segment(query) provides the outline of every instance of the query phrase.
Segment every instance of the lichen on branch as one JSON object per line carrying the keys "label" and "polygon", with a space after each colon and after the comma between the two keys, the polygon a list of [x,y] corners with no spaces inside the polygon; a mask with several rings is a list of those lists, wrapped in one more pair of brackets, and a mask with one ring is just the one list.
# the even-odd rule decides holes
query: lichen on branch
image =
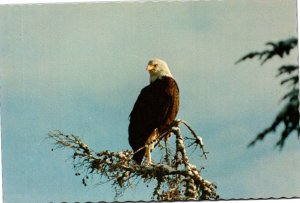
{"label": "lichen on branch", "polygon": [[[206,158],[207,153],[204,149],[204,145],[201,137],[197,135],[185,121],[181,120],[176,120],[173,124],[171,131],[176,136],[175,146],[175,150],[172,154],[166,142],[164,148],[161,144],[159,148],[162,152],[162,157],[160,162],[156,164],[146,165],[147,164],[137,165],[132,159],[133,151],[127,150],[116,152],[111,152],[107,150],[98,152],[92,150],[78,137],[72,134],[68,135],[58,131],[52,131],[48,133],[48,137],[55,141],[53,149],[58,149],[67,148],[73,150],[72,160],[76,176],[82,176],[82,182],[86,187],[92,177],[99,176],[97,184],[102,184],[110,182],[115,191],[115,198],[119,197],[126,189],[134,187],[142,181],[146,184],[153,183],[154,187],[151,199],[159,201],[168,200],[206,200],[219,198],[216,192],[216,185],[204,179],[201,175],[201,170],[198,170],[195,166],[190,163],[187,153],[185,143],[187,137],[184,138],[179,127],[179,123],[183,123],[191,132],[192,137],[188,139],[193,141],[188,146],[199,146],[202,151],[202,155]],[[162,141],[163,136],[156,140],[156,144]]]}

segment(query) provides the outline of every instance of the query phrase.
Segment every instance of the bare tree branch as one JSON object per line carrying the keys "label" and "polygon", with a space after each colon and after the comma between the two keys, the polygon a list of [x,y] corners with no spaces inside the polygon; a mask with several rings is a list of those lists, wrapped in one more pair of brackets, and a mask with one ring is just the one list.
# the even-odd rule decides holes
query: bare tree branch
{"label": "bare tree branch", "polygon": [[[92,150],[78,137],[74,135],[66,135],[59,131],[53,131],[48,133],[48,137],[54,140],[54,149],[58,149],[67,148],[73,150],[73,166],[77,176],[82,176],[82,184],[86,186],[91,181],[92,177],[96,175],[100,177],[100,183],[110,182],[115,191],[115,198],[119,197],[125,190],[142,181],[147,184],[151,182],[155,184],[152,195],[152,199],[160,201],[167,200],[200,200],[219,199],[216,190],[216,185],[202,178],[201,173],[194,165],[190,164],[185,145],[184,140],[179,127],[179,122],[184,123],[188,126],[183,120],[177,120],[171,129],[176,138],[176,143],[174,143],[176,149],[174,153],[171,153],[167,144],[161,152],[163,157],[159,163],[148,165],[138,165],[132,160],[133,152],[129,150],[125,150],[120,152],[114,152],[104,151],[96,152]],[[193,138],[197,145],[202,146],[204,156],[208,153],[204,151],[202,139],[193,131],[191,127],[187,127],[193,132]],[[157,144],[161,139],[156,140]]]}

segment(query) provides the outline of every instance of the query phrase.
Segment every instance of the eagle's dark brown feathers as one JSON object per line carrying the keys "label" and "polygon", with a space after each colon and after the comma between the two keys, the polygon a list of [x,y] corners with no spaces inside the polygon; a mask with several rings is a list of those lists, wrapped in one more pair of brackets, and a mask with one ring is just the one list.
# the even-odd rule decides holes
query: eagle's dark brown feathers
{"label": "eagle's dark brown feathers", "polygon": [[[141,90],[141,92],[137,99],[135,103],[132,111],[130,115],[129,134],[129,142],[134,151],[138,150],[144,146],[151,133],[156,127],[160,134],[165,132],[165,131],[169,130],[170,126],[176,117],[179,107],[179,90],[176,81],[172,77],[164,76],[158,79],[157,79]],[[141,164],[145,153],[145,149],[143,149],[136,153],[135,152],[133,159],[138,163],[136,164]]]}

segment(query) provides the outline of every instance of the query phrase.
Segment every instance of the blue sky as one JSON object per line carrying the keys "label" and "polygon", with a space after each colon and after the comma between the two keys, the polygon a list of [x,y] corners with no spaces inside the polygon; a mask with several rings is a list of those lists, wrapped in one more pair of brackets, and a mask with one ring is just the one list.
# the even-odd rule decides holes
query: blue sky
{"label": "blue sky", "polygon": [[[279,85],[279,80],[275,78],[277,68],[282,64],[297,63],[297,53],[293,52],[289,57],[283,60],[276,58],[261,67],[257,61],[248,61],[235,66],[233,62],[250,51],[263,49],[266,41],[277,41],[292,36],[296,36],[296,1],[286,0],[247,1],[243,0],[225,0],[219,1],[140,3],[98,3],[4,6],[0,7],[1,116],[2,125],[3,187],[5,202],[14,203],[22,202],[101,201],[113,201],[114,193],[109,185],[83,187],[80,178],[75,176],[69,159],[70,151],[59,151],[51,152],[51,142],[43,140],[49,131],[58,129],[66,133],[73,133],[79,136],[94,149],[117,151],[129,148],[127,137],[128,116],[141,88],[148,84],[149,79],[145,67],[149,58],[158,57],[164,59],[168,64],[180,87],[181,103],[178,117],[187,120],[202,137],[210,154],[208,161],[194,157],[193,162],[206,167],[202,177],[217,183],[219,195],[223,198],[291,197],[300,195],[300,176],[298,172],[300,167],[299,146],[296,136],[290,137],[282,153],[273,147],[279,135],[273,134],[263,142],[250,149],[245,147],[256,134],[269,125],[281,107],[279,101],[286,90]],[[138,188],[128,191],[118,200],[149,200],[151,191],[141,184]]]}

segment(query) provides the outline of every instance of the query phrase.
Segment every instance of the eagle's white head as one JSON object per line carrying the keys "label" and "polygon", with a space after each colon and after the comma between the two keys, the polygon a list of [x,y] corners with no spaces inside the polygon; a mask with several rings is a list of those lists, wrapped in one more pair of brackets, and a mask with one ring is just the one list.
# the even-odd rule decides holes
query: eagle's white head
{"label": "eagle's white head", "polygon": [[155,81],[156,79],[160,79],[164,76],[173,77],[170,71],[166,62],[160,59],[154,58],[156,59],[151,59],[148,63],[146,70],[149,72],[150,76],[150,83]]}

